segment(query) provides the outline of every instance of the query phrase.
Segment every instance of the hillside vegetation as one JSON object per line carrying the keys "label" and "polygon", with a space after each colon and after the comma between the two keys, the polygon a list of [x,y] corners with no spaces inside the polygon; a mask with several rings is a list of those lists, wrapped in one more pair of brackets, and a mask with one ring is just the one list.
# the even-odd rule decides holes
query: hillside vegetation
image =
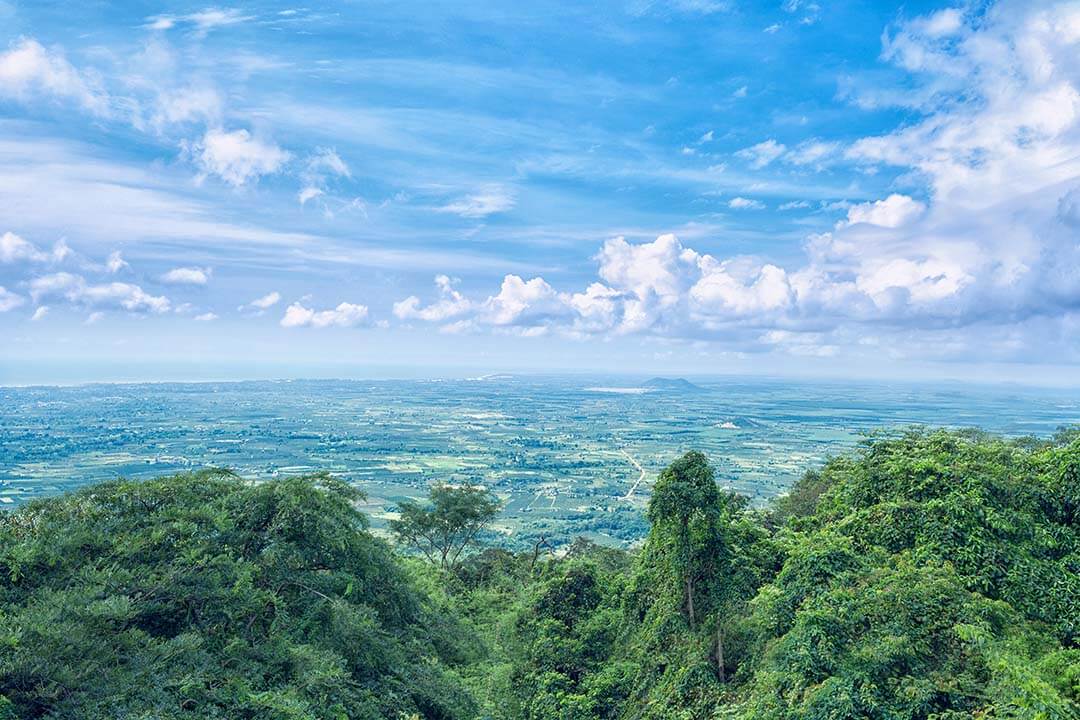
{"label": "hillside vegetation", "polygon": [[354,489],[323,475],[252,484],[218,471],[136,482],[116,481],[33,503],[0,517],[0,718],[246,718],[262,720],[389,718],[544,720],[739,718],[747,720],[1068,719],[1080,717],[1080,436],[1067,431],[1050,440],[1008,440],[970,432],[915,431],[870,439],[856,452],[829,462],[765,510],[717,488],[706,457],[692,451],[674,461],[658,478],[648,507],[649,534],[631,554],[577,540],[554,552],[554,540],[521,554],[476,547],[492,498],[436,488],[431,505],[408,504],[395,530],[404,543],[396,550],[369,532]]}

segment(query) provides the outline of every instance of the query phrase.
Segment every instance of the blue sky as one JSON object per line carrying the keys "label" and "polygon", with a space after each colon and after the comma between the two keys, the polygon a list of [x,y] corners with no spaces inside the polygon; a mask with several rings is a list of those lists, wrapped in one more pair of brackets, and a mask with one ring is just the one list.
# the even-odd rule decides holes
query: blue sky
{"label": "blue sky", "polygon": [[1080,127],[1080,5],[1060,2],[629,1],[604,3],[345,2],[330,10],[291,5],[0,2],[0,382],[582,370],[953,378],[1073,383],[1080,354]]}

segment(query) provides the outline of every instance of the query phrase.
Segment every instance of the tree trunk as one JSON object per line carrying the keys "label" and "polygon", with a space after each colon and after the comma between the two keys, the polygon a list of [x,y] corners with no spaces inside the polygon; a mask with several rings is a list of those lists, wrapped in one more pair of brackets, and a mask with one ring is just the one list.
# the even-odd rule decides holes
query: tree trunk
{"label": "tree trunk", "polygon": [[718,621],[717,632],[717,660],[718,678],[721,684],[726,683],[725,664],[724,658],[723,635],[723,630]]}
{"label": "tree trunk", "polygon": [[685,580],[687,603],[687,609],[690,628],[693,629],[695,624],[694,599],[693,586],[692,580],[688,575]]}
{"label": "tree trunk", "polygon": [[530,570],[534,568],[538,559],[540,548],[542,544],[546,544],[546,538],[542,533],[539,539],[535,544],[532,559],[530,565]]}

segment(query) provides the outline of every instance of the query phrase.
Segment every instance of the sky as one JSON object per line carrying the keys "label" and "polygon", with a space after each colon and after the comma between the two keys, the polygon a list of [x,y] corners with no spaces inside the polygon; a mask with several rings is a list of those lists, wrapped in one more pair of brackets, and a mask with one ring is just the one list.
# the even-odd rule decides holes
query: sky
{"label": "sky", "polygon": [[437,375],[482,372],[608,372],[951,379],[1076,385],[1080,375],[1080,2],[868,2],[838,0],[629,0],[591,3],[347,2],[319,9],[283,2],[228,5],[0,1],[0,384],[134,380]]}

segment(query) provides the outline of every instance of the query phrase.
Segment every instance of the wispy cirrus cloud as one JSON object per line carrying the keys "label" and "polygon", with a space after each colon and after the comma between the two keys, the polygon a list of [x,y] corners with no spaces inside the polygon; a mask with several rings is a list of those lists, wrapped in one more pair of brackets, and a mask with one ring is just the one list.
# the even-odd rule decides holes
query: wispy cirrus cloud
{"label": "wispy cirrus cloud", "polygon": [[241,305],[236,309],[240,312],[253,312],[261,314],[281,301],[281,294],[276,291],[272,291],[247,303]]}
{"label": "wispy cirrus cloud", "polygon": [[513,193],[505,187],[494,185],[490,185],[474,193],[465,196],[437,208],[439,212],[456,214],[464,218],[473,219],[483,218],[491,215],[510,211],[515,205],[515,198]]}
{"label": "wispy cirrus cloud", "polygon": [[22,296],[5,288],[0,285],[0,312],[7,312],[16,308],[24,304],[26,300]]}
{"label": "wispy cirrus cloud", "polygon": [[736,157],[746,160],[752,168],[759,169],[764,168],[782,156],[787,150],[786,146],[782,143],[778,143],[775,139],[768,139],[757,144],[743,149],[735,153]]}
{"label": "wispy cirrus cloud", "polygon": [[225,8],[209,7],[202,10],[190,13],[178,15],[163,14],[149,17],[146,21],[146,27],[153,30],[162,31],[170,30],[182,26],[188,26],[198,34],[203,35],[213,29],[235,25],[255,19],[253,15],[245,15],[241,10],[234,8]]}

